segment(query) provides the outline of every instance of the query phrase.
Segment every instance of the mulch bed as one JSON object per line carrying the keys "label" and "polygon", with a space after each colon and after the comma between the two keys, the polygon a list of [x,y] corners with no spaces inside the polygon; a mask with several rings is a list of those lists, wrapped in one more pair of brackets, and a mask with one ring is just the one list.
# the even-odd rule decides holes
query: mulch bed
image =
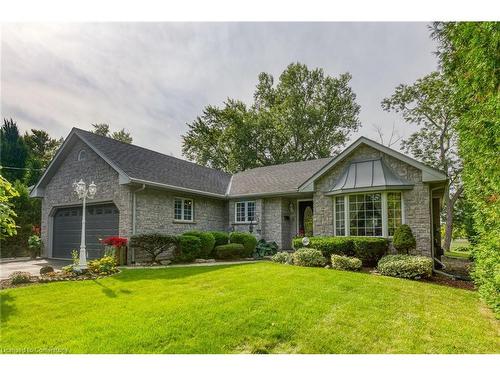
{"label": "mulch bed", "polygon": [[470,281],[455,279],[450,278],[443,275],[433,275],[430,279],[424,280],[421,281],[431,283],[462,289],[471,290],[475,290],[475,287],[472,281]]}

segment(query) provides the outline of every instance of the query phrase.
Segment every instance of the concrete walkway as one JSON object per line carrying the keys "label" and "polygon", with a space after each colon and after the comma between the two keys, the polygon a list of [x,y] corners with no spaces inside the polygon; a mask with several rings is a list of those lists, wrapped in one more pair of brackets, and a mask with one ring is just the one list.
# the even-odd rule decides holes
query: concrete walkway
{"label": "concrete walkway", "polygon": [[47,259],[37,258],[39,259],[20,258],[15,259],[5,259],[0,262],[0,279],[7,279],[10,274],[17,271],[28,272],[34,276],[39,276],[39,271],[42,266],[49,265],[53,267],[55,271],[59,271],[63,267],[71,263],[71,261],[61,260]]}

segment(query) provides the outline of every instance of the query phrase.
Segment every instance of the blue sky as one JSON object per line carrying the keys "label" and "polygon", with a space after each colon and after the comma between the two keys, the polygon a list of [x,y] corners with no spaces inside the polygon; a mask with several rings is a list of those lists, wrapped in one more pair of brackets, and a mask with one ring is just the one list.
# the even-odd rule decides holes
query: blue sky
{"label": "blue sky", "polygon": [[181,158],[181,135],[187,131],[187,123],[193,121],[207,104],[219,105],[228,97],[241,99],[250,104],[259,71],[266,71],[277,77],[289,63],[298,61],[312,67],[322,67],[329,76],[349,71],[353,77],[351,84],[361,108],[360,119],[363,126],[352,138],[362,135],[379,140],[373,125],[378,124],[389,134],[394,123],[401,136],[410,135],[416,128],[403,122],[400,115],[383,112],[379,104],[383,98],[390,95],[399,83],[410,83],[437,68],[437,61],[433,54],[435,47],[425,23],[145,23],[17,24],[2,24],[1,43],[1,117],[14,118],[23,131],[32,128],[44,129],[54,136],[65,136],[73,126],[89,129],[92,122],[107,122],[113,130],[124,127],[131,132],[136,144]]}

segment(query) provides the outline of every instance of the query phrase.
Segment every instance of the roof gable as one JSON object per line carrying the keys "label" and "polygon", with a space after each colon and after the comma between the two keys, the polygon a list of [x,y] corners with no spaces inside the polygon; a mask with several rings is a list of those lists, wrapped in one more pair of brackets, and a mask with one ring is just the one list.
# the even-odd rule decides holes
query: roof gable
{"label": "roof gable", "polygon": [[314,182],[346,157],[356,150],[360,146],[364,144],[388,155],[404,162],[418,169],[422,172],[422,182],[445,181],[447,180],[446,175],[440,171],[403,154],[379,143],[362,136],[354,142],[343,151],[335,157],[331,159],[331,161],[325,165],[299,186],[299,191],[312,191]]}

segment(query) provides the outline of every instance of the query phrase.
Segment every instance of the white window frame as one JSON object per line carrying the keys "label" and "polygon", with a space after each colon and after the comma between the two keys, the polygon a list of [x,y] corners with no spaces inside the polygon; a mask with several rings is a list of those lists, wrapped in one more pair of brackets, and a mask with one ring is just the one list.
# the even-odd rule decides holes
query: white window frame
{"label": "white window frame", "polygon": [[[174,211],[174,221],[177,222],[191,223],[194,222],[194,217],[195,211],[194,206],[195,204],[194,199],[190,198],[178,197],[174,197],[174,203],[173,207]],[[185,201],[191,201],[191,219],[187,219],[189,220],[184,219],[185,215],[184,213],[185,207]],[[175,202],[177,201],[181,201],[181,219],[176,219],[175,214]]]}
{"label": "white window frame", "polygon": [[[396,193],[396,192],[401,194],[401,223],[406,224],[405,209],[404,191],[398,190],[390,190],[388,191],[379,191],[367,192],[353,193],[342,195],[340,195],[344,197],[344,209],[345,231],[345,236],[351,236],[350,231],[349,201],[349,195],[354,195],[372,193],[374,194],[377,193],[381,194],[382,210],[382,236],[369,236],[372,237],[380,237],[391,238],[393,237],[388,235],[388,207],[387,194],[390,193]],[[336,208],[335,199],[339,196],[333,196],[333,230],[334,236],[337,236],[336,229],[337,228],[336,221]]]}
{"label": "white window frame", "polygon": [[[256,201],[238,201],[234,203],[234,222],[237,224],[247,224],[254,223],[256,222],[255,218],[257,213],[257,206]],[[238,204],[244,204],[244,221],[238,221],[237,210]],[[254,213],[254,220],[252,221],[248,220],[248,204],[250,203],[254,203],[255,210]]]}

